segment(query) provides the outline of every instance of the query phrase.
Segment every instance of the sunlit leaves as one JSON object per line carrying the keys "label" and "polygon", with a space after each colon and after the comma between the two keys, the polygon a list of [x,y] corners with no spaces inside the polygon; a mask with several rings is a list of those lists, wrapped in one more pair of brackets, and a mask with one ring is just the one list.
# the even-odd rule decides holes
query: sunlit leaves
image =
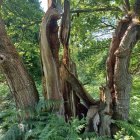
{"label": "sunlit leaves", "polygon": [[2,15],[5,22],[6,27],[7,31],[8,34],[15,46],[27,67],[30,73],[36,78],[40,77],[41,74],[40,69],[40,64],[39,55],[40,57],[39,48],[39,25],[41,21],[42,15],[43,17],[43,12],[40,7],[40,2],[37,0],[12,0],[7,0],[3,2],[2,11]]}

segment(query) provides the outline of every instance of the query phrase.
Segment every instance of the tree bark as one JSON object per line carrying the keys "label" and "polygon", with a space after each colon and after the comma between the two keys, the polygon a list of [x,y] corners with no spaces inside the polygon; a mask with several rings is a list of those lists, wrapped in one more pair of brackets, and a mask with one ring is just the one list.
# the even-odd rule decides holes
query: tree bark
{"label": "tree bark", "polygon": [[108,83],[107,83],[111,92],[113,104],[114,103],[115,105],[116,101],[116,97],[114,87],[114,72],[116,61],[116,57],[114,53],[115,53],[115,52],[118,48],[122,38],[129,25],[131,21],[131,17],[127,17],[127,18],[120,21],[119,22],[117,27],[113,35],[112,40],[110,46],[109,55],[107,59],[106,65],[107,69],[107,77]]}
{"label": "tree bark", "polygon": [[[112,111],[113,109],[112,119],[119,120],[123,120],[127,121],[128,119],[129,110],[130,98],[130,94],[132,83],[132,79],[130,74],[129,73],[129,66],[131,54],[133,48],[139,39],[139,31],[140,27],[139,25],[139,21],[134,19],[138,16],[137,8],[134,9],[137,9],[135,13],[127,15],[120,21],[114,34],[112,40],[110,47],[109,54],[109,56],[107,60],[107,83],[110,90],[110,92],[112,96]],[[115,134],[118,129],[115,125],[112,125],[112,134]]]}
{"label": "tree bark", "polygon": [[[64,12],[62,16],[61,26],[60,35],[60,39],[63,46],[63,62],[71,72],[76,75],[76,67],[72,61],[71,62],[70,56],[69,43],[70,27],[70,4],[69,0],[65,0],[64,3]],[[64,70],[62,65],[61,67],[61,79],[62,93],[64,101],[64,111],[66,120],[72,119],[71,118],[72,116],[76,116],[78,115],[76,104],[80,103],[80,100],[75,93],[72,88],[70,83],[67,82],[64,75],[65,69]]]}
{"label": "tree bark", "polygon": [[61,98],[60,88],[59,79],[59,74],[58,69],[59,63],[59,59],[58,55],[59,47],[58,32],[57,21],[60,17],[56,9],[52,8],[49,8],[44,17],[42,21],[40,29],[41,37],[41,44],[40,42],[41,48],[41,54],[43,70],[44,74],[44,78],[43,87],[44,95],[45,99],[49,99],[60,100]]}
{"label": "tree bark", "polygon": [[13,95],[18,109],[24,109],[22,110],[29,109],[34,109],[36,104],[38,103],[39,98],[37,90],[35,84],[33,80],[25,68],[14,46],[11,42],[7,35],[5,30],[5,26],[1,18],[0,19],[0,67],[6,78],[10,89]]}
{"label": "tree bark", "polygon": [[77,96],[80,98],[87,107],[88,108],[92,105],[94,105],[98,103],[90,96],[91,95],[87,93],[83,86],[79,81],[75,76],[73,76],[75,75],[70,72],[69,71],[64,64],[63,66],[62,64],[64,70],[63,71],[63,76],[66,80],[67,81],[70,83],[74,91],[76,91]]}
{"label": "tree bark", "polygon": [[130,98],[130,94],[132,83],[132,79],[130,74],[129,73],[129,66],[132,49],[135,45],[138,40],[139,25],[134,23],[132,23],[128,28],[123,37],[120,43],[119,47],[116,51],[115,53],[116,57],[116,63],[114,73],[114,82],[115,90],[117,97],[117,102],[116,111],[114,117],[116,119],[124,120],[128,120],[129,108]]}

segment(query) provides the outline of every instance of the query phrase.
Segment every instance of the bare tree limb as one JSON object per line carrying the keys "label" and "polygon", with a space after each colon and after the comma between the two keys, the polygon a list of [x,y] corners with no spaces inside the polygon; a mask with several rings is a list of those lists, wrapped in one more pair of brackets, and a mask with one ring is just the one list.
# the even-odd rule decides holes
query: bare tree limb
{"label": "bare tree limb", "polygon": [[87,92],[77,78],[70,72],[69,71],[63,63],[61,69],[63,69],[64,72],[63,73],[65,78],[71,85],[73,89],[74,90],[75,90],[77,95],[84,103],[87,107],[88,107],[97,103],[97,101],[96,101],[92,98],[90,94],[87,93]]}
{"label": "bare tree limb", "polygon": [[72,10],[69,12],[74,13],[89,13],[95,12],[99,12],[103,11],[101,12],[112,11],[120,11],[120,8],[116,7],[105,7],[103,8],[88,9],[82,9]]}
{"label": "bare tree limb", "polygon": [[112,29],[116,29],[116,27],[103,21],[101,20],[100,19],[101,23],[102,23],[107,27],[111,27]]}

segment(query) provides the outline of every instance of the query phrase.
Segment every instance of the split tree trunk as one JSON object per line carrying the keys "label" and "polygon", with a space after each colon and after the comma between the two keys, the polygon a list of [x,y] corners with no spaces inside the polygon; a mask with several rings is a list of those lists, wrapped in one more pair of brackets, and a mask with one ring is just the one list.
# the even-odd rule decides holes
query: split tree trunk
{"label": "split tree trunk", "polygon": [[[81,104],[80,101],[81,99],[88,110],[87,115],[88,127],[87,125],[86,131],[94,131],[102,136],[110,136],[115,133],[111,126],[111,119],[122,120],[128,120],[129,106],[130,99],[131,81],[131,77],[129,73],[129,63],[132,50],[136,43],[140,37],[140,27],[139,23],[133,20],[135,18],[134,15],[127,15],[125,19],[121,20],[118,25],[111,42],[109,56],[107,60],[107,72],[108,84],[104,87],[100,88],[100,101],[96,102],[85,90],[75,75],[75,72],[73,72],[73,67],[71,67],[71,63],[69,51],[69,46],[70,20],[70,4],[68,0],[64,0],[64,13],[62,17],[62,21],[60,39],[63,46],[64,51],[62,63],[61,68],[59,73],[59,59],[58,55],[59,47],[57,21],[59,15],[56,10],[56,0],[49,0],[49,8],[42,22],[41,27],[41,51],[43,67],[44,75],[44,91],[46,99],[62,99],[61,97],[62,95],[64,103],[65,117],[67,121],[75,114],[80,110],[75,104]],[[126,4],[127,12],[130,9],[128,0]],[[136,16],[139,14],[137,6],[136,7]],[[138,5],[140,3],[137,1]]]}
{"label": "split tree trunk", "polygon": [[[62,62],[71,72],[74,71],[76,71],[73,69],[77,67],[73,67],[72,63],[73,63],[70,58],[69,42],[70,26],[70,4],[69,0],[65,0],[64,3],[64,12],[62,16],[61,26],[60,35],[60,39],[63,46],[63,58]],[[60,72],[61,78],[60,76],[61,80],[61,86],[62,92],[64,103],[64,109],[65,119],[67,120],[71,119],[71,118],[74,114],[76,115],[77,110],[75,106],[73,105],[76,104],[72,101],[74,101],[73,98],[77,99],[76,98],[74,94],[73,95],[73,91],[71,85],[71,84],[66,81],[64,73],[65,73],[65,68],[64,70],[61,64],[61,74]],[[78,101],[80,102],[80,100],[76,100],[75,101],[75,102]],[[78,105],[78,102],[77,103]]]}
{"label": "split tree trunk", "polygon": [[61,17],[60,16],[56,9],[52,7],[50,7],[47,11],[42,21],[41,25],[40,29],[41,27],[40,35],[41,33],[41,54],[43,71],[44,75],[43,80],[43,88],[44,96],[46,100],[50,99],[57,100],[61,100],[60,86],[59,75],[59,55],[58,57],[59,49],[58,30],[57,20]]}
{"label": "split tree trunk", "polygon": [[5,30],[5,26],[1,18],[0,19],[0,67],[2,71],[5,76],[10,89],[14,97],[16,104],[17,108],[20,109],[26,110],[27,109],[34,109],[36,104],[38,103],[39,98],[37,90],[35,84],[33,80],[25,68],[14,46],[11,42],[7,35]]}
{"label": "split tree trunk", "polygon": [[[49,7],[42,21],[40,34],[41,32],[41,54],[43,70],[44,75],[43,78],[43,84],[44,96],[46,100],[50,99],[55,100],[63,100],[64,106],[64,113],[66,120],[70,120],[72,116],[76,116],[80,114],[79,110],[79,106],[81,106],[80,101],[80,97],[84,98],[87,95],[77,96],[77,94],[84,94],[79,92],[75,93],[78,91],[73,90],[73,87],[70,82],[68,82],[66,78],[68,76],[64,75],[67,74],[65,67],[67,67],[68,70],[76,76],[76,68],[73,62],[71,61],[69,51],[69,45],[70,23],[70,4],[68,0],[64,0],[64,12],[62,18],[61,28],[60,33],[60,39],[63,46],[63,58],[61,67],[59,72],[59,47],[60,45],[58,37],[58,28],[57,21],[60,17],[60,15],[58,12],[58,8],[57,4],[59,4],[54,0],[49,0],[48,3]],[[87,100],[88,96],[87,98],[82,100]],[[80,82],[77,79],[78,83]],[[65,66],[64,68],[63,66],[64,64]]]}

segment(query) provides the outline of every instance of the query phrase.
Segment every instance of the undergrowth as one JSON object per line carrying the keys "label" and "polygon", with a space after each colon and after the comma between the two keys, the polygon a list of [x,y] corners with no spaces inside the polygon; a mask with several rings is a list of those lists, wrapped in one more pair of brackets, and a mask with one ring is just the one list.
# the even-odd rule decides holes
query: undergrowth
{"label": "undergrowth", "polygon": [[[0,115],[0,140],[111,140],[111,139],[104,137],[100,137],[95,134],[96,133],[91,132],[85,133],[81,133],[81,132],[84,128],[86,124],[86,120],[84,117],[81,121],[76,118],[72,118],[67,124],[65,121],[63,117],[55,113],[55,109],[52,113],[48,111],[54,107],[55,106],[57,106],[61,103],[57,101],[44,101],[42,98],[36,107],[36,113],[32,115],[31,119],[25,121],[24,119],[20,120],[19,119],[19,114],[23,114],[25,113],[20,110],[16,110],[12,97],[9,97],[9,93],[6,95],[2,94],[1,102]],[[114,139],[119,140],[140,140],[140,110],[139,112],[140,104],[140,95],[136,94],[136,90],[134,89],[132,94],[131,97],[130,113],[128,122],[121,121],[117,121],[116,123],[121,129],[114,137]],[[4,88],[3,91],[5,91]]]}

